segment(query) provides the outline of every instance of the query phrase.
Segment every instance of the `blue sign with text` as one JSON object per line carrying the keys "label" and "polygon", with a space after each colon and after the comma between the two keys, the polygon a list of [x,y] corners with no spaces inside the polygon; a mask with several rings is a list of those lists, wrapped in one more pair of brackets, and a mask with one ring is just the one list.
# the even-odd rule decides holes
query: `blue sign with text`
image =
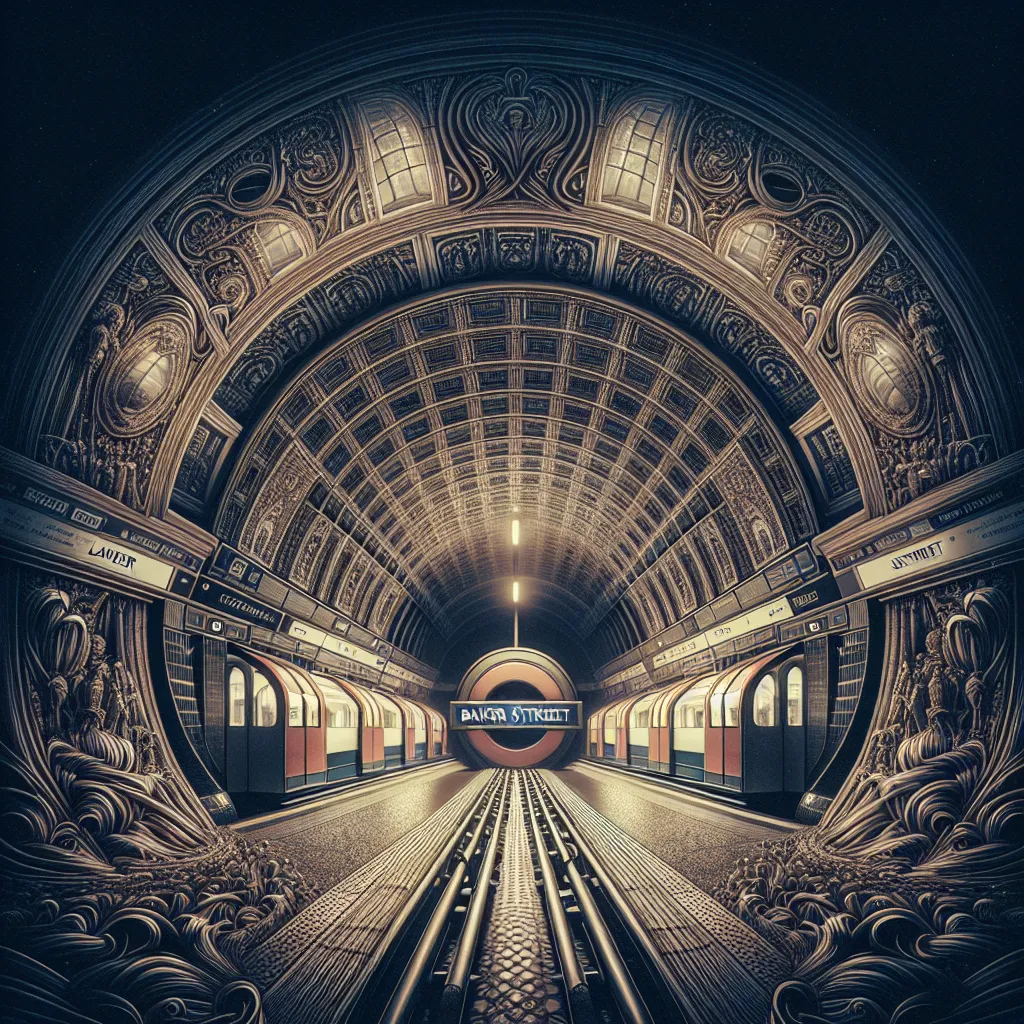
{"label": "blue sign with text", "polygon": [[577,729],[581,727],[581,702],[565,701],[466,701],[451,703],[450,718],[452,728],[457,730],[478,729],[516,729],[520,728]]}

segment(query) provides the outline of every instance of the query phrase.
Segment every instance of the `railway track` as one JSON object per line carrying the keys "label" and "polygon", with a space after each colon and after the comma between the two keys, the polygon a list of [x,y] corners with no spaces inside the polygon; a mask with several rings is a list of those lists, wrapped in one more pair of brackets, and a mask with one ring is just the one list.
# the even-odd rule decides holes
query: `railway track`
{"label": "railway track", "polygon": [[688,1019],[653,943],[598,854],[586,842],[561,801],[537,771],[509,769],[495,772],[473,801],[414,893],[381,937],[374,954],[374,965],[359,993],[334,1019],[385,1024],[491,1024],[498,1021],[567,1022],[574,1024],[645,1024]]}

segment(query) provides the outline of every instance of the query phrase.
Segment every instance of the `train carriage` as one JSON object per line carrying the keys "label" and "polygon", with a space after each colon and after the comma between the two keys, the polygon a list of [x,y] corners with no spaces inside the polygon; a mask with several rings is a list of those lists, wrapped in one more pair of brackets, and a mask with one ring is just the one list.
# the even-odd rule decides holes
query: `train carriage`
{"label": "train carriage", "polygon": [[313,674],[313,679],[323,695],[326,709],[326,740],[327,782],[355,776],[365,769],[360,763],[360,727],[361,715],[360,704],[337,680],[321,674]]}
{"label": "train carriage", "polygon": [[266,655],[247,652],[230,655],[228,663],[226,746],[228,791],[282,793],[303,786],[326,781],[325,730],[322,697],[310,678],[304,671]]}
{"label": "train carriage", "polygon": [[806,784],[806,692],[802,651],[776,651],[694,679],[681,681],[646,693],[623,698],[594,712],[588,722],[588,751],[591,756],[744,793],[801,792]]}
{"label": "train carriage", "polygon": [[232,793],[289,794],[306,787],[326,784],[440,757],[447,753],[447,729],[442,715],[414,700],[375,691],[347,679],[312,671],[270,655],[229,645],[225,694],[225,788]]}

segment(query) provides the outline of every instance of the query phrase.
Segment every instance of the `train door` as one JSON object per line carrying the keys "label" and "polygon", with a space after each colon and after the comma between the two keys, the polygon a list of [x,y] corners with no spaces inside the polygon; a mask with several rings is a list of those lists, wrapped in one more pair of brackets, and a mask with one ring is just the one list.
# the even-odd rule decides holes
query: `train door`
{"label": "train door", "polygon": [[806,691],[803,665],[801,661],[792,661],[783,665],[779,673],[781,694],[785,710],[783,725],[784,741],[784,787],[786,791],[801,792],[805,789],[806,767]]}
{"label": "train door", "polygon": [[324,697],[326,726],[327,780],[331,781],[357,775],[359,770],[358,758],[359,752],[359,705],[336,681],[322,675],[315,675],[315,680]]}
{"label": "train door", "polygon": [[605,709],[603,716],[602,732],[603,746],[601,754],[604,759],[614,760],[615,756],[617,704]]}
{"label": "train door", "polygon": [[776,670],[767,665],[747,675],[754,681],[749,700],[749,711],[745,716],[743,726],[743,760],[742,771],[744,792],[774,792],[782,788],[784,754],[782,740],[783,726],[780,711],[779,679]]}
{"label": "train door", "polygon": [[657,695],[653,693],[642,698],[631,707],[628,717],[627,754],[629,764],[641,768],[648,768],[650,759],[650,732],[652,708]]}
{"label": "train door", "polygon": [[724,702],[725,692],[734,673],[728,669],[722,673],[711,688],[708,696],[705,719],[705,781],[719,785],[724,784],[725,768],[725,755]]}
{"label": "train door", "polygon": [[384,768],[399,766],[403,763],[403,717],[402,712],[398,705],[388,697],[376,691],[374,695],[381,709],[383,733],[383,750]]}
{"label": "train door", "polygon": [[248,791],[248,719],[251,668],[231,658],[228,663],[228,672],[225,751],[226,755],[226,789],[234,794]]}
{"label": "train door", "polygon": [[715,677],[698,681],[692,688],[685,691],[676,701],[672,715],[672,732],[671,773],[677,776],[701,782],[705,781],[705,719],[707,694]]}

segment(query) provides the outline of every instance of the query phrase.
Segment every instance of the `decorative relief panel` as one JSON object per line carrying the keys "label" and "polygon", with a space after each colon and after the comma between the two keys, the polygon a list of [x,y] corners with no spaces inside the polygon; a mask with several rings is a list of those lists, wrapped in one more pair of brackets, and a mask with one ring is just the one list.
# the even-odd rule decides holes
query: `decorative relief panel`
{"label": "decorative relief panel", "polygon": [[544,229],[483,228],[475,231],[434,238],[434,248],[441,279],[448,285],[486,275],[497,276],[528,274],[553,277],[577,283],[590,283],[594,275],[598,238],[563,231]]}
{"label": "decorative relief panel", "polygon": [[220,463],[229,438],[204,419],[201,419],[186,449],[174,486],[175,496],[184,499],[193,511],[201,509],[206,500],[216,466]]}
{"label": "decorative relief panel", "polygon": [[897,508],[933,487],[989,461],[996,454],[984,413],[972,396],[977,392],[953,331],[933,295],[900,247],[892,242],[867,275],[857,293],[843,304],[823,349],[845,381],[875,443],[889,508]]}
{"label": "decorative relief panel", "polygon": [[438,127],[450,204],[485,209],[500,203],[564,210],[583,204],[595,116],[595,83],[586,78],[537,68],[513,66],[504,71],[408,82],[407,87],[419,97],[428,119]]}
{"label": "decorative relief panel", "polygon": [[79,332],[78,341],[60,378],[61,384],[40,443],[39,457],[47,464],[82,481],[138,510],[145,506],[153,466],[161,441],[182,392],[213,349],[193,309],[170,281],[149,250],[139,242],[112,275]]}
{"label": "decorative relief panel", "polygon": [[703,240],[719,254],[750,273],[811,332],[819,319],[822,301],[877,226],[877,221],[836,182],[807,160],[750,123],[702,103],[689,116],[677,158],[675,186],[669,217],[670,222]]}
{"label": "decorative relief panel", "polygon": [[157,220],[157,227],[184,264],[225,327],[252,298],[267,287],[271,280],[312,254],[321,243],[366,219],[356,181],[354,154],[344,113],[334,104],[317,107],[253,139],[205,175],[176,205]]}

